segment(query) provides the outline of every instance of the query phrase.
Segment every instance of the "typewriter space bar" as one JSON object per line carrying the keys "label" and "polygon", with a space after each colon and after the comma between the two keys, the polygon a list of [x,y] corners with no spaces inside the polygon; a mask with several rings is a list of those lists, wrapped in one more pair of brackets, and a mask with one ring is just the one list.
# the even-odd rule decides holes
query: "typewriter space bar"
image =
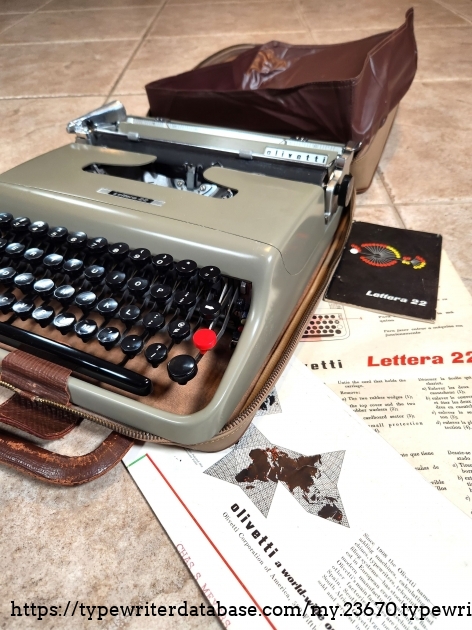
{"label": "typewriter space bar", "polygon": [[139,374],[84,352],[5,323],[0,322],[0,342],[63,366],[81,375],[94,379],[136,395],[143,396],[149,395],[152,391],[152,384],[151,380]]}

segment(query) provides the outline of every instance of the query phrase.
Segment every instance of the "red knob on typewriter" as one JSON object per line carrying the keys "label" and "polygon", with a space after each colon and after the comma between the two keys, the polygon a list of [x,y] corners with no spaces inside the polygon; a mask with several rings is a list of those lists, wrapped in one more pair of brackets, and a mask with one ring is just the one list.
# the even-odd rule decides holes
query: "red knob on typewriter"
{"label": "red knob on typewriter", "polygon": [[215,346],[217,342],[217,335],[213,330],[209,329],[201,328],[194,333],[193,338],[193,343],[202,354],[204,354]]}

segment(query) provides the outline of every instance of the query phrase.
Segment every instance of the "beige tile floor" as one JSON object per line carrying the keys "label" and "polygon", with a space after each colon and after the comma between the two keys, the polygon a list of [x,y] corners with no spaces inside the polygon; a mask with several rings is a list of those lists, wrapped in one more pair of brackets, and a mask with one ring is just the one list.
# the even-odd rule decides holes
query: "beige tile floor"
{"label": "beige tile floor", "polygon": [[[472,0],[330,0],[288,0],[273,2],[263,0],[29,0],[0,0],[0,172],[69,140],[63,126],[69,120],[113,98],[120,98],[132,114],[146,114],[145,82],[189,69],[204,57],[230,44],[275,39],[297,43],[330,43],[363,37],[399,25],[408,6],[415,6],[420,67],[413,86],[404,99],[370,191],[359,197],[356,217],[396,226],[442,232],[445,246],[468,287],[472,291],[472,197],[470,157],[472,142]],[[34,618],[9,618],[9,600],[50,605],[78,599],[90,604],[176,603],[184,599],[198,604],[203,598],[179,557],[122,466],[118,467],[107,476],[81,488],[65,489],[46,486],[4,468],[0,468],[0,498],[2,577],[0,581],[0,629],[38,627]],[[197,618],[161,618],[158,628],[217,628],[220,624]],[[148,628],[157,626],[135,618],[101,622],[101,628]],[[60,619],[41,621],[43,629],[67,627]],[[74,628],[93,627],[84,619],[74,619]]]}

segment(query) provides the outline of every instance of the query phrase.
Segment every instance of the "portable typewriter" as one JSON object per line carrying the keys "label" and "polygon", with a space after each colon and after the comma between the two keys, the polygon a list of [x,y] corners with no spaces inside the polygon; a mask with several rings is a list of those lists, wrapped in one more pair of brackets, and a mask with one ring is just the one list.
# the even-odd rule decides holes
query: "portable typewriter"
{"label": "portable typewriter", "polygon": [[145,432],[187,445],[210,439],[228,421],[268,358],[334,236],[344,207],[348,205],[354,183],[349,171],[354,149],[350,146],[235,131],[154,119],[130,117],[117,101],[69,123],[67,131],[76,135],[75,142],[27,162],[0,176],[0,254],[0,342],[8,348],[19,348],[74,370],[69,385],[72,403]]}

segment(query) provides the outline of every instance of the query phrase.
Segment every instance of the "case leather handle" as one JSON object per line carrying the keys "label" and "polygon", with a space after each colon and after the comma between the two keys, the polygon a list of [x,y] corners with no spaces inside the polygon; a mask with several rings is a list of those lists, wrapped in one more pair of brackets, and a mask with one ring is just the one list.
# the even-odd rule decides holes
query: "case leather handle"
{"label": "case leather handle", "polygon": [[[0,421],[33,435],[44,439],[53,440],[64,436],[80,423],[81,417],[68,410],[69,396],[67,382],[71,371],[20,351],[14,351],[2,360],[1,384],[16,392],[0,405]],[[0,462],[41,480],[56,484],[70,486],[79,485],[100,477],[115,466],[122,458],[134,443],[133,439],[113,432],[92,452],[79,456],[66,456],[51,452],[23,437],[0,429]],[[57,405],[49,404],[40,398],[45,398]]]}
{"label": "case leather handle", "polygon": [[113,468],[124,456],[136,441],[113,431],[94,451],[84,455],[71,457],[48,451],[22,437],[0,430],[0,462],[41,480],[60,485],[72,486],[82,484],[93,480],[101,476]]}

